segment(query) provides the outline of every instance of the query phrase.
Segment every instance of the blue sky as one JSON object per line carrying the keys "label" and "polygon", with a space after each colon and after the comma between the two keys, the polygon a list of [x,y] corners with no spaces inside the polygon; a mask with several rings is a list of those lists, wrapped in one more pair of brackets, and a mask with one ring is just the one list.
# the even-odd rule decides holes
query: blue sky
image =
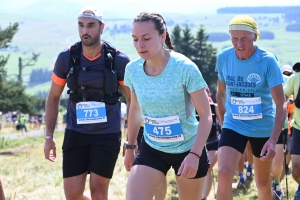
{"label": "blue sky", "polygon": [[[300,6],[300,0],[250,0],[246,1],[228,0],[83,0],[68,0],[77,4],[88,5],[94,5],[104,10],[109,10],[113,9],[114,11],[119,10],[123,15],[126,11],[126,8],[130,7],[130,8],[134,7],[140,10],[146,10],[159,12],[166,13],[176,12],[181,13],[193,13],[201,11],[202,12],[210,12],[220,7],[233,6],[289,6],[296,5]],[[11,9],[13,4],[13,9],[21,9],[31,5],[38,2],[49,1],[49,0],[10,0],[8,1],[4,0],[0,0],[1,10],[6,12]],[[61,0],[51,0],[55,4],[59,5]],[[130,15],[132,13],[127,13]]]}

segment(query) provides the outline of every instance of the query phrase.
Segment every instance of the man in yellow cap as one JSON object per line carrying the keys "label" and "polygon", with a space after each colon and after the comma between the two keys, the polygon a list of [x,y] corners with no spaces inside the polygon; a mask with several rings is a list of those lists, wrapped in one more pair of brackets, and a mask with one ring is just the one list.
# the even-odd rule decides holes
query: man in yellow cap
{"label": "man in yellow cap", "polygon": [[237,15],[231,21],[229,25],[229,30],[233,46],[219,52],[217,58],[216,70],[218,73],[218,86],[217,99],[222,129],[218,152],[218,181],[217,200],[226,200],[233,199],[231,185],[237,164],[245,149],[248,140],[251,145],[254,158],[254,166],[256,183],[259,200],[272,199],[270,171],[273,157],[275,156],[275,149],[277,140],[283,126],[286,114],[286,104],[282,86],[283,78],[281,71],[276,58],[273,54],[257,47],[254,43],[260,36],[257,24],[252,17],[245,15]]}

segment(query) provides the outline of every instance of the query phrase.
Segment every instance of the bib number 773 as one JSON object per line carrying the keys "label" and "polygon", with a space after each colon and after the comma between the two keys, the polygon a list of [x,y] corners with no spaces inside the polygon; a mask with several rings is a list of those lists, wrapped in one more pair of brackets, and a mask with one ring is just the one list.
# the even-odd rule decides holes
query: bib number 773
{"label": "bib number 773", "polygon": [[100,114],[98,114],[98,110],[96,109],[85,109],[87,110],[83,110],[85,114],[85,117],[96,117]]}

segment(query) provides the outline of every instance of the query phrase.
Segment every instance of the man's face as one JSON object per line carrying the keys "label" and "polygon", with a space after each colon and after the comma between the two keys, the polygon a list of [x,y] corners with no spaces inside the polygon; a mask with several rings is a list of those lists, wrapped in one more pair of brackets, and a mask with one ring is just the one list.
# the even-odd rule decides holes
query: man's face
{"label": "man's face", "polygon": [[101,26],[100,23],[97,19],[96,19],[85,17],[82,17],[78,18],[78,28],[80,37],[83,44],[83,45],[88,46],[92,46],[99,42],[100,42],[100,36],[102,32],[104,27],[104,23],[101,23]]}
{"label": "man's face", "polygon": [[254,54],[255,50],[254,42],[255,42],[257,38],[256,34],[252,33],[248,31],[240,30],[232,30],[231,32],[230,30],[231,40],[233,45],[235,49],[236,54],[239,59],[244,60],[249,58]]}

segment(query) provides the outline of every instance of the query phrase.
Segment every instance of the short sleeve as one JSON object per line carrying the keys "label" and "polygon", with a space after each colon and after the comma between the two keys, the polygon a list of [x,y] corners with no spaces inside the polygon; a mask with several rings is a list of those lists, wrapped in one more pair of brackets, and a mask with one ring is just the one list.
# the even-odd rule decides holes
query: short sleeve
{"label": "short sleeve", "polygon": [[188,93],[191,93],[201,89],[207,87],[207,84],[202,76],[201,72],[195,64],[191,62],[188,62],[184,64],[187,65],[183,68],[185,68],[185,73],[183,73],[183,84],[186,86]]}
{"label": "short sleeve", "polygon": [[115,69],[117,72],[117,76],[119,84],[122,86],[124,85],[124,74],[126,65],[128,64],[130,60],[128,56],[124,53],[119,51],[117,51],[115,58]]}
{"label": "short sleeve", "polygon": [[222,70],[221,69],[222,64],[221,63],[221,59],[219,53],[216,60],[216,66],[215,70],[218,74],[218,78],[223,82],[225,82],[225,81]]}
{"label": "short sleeve", "polygon": [[128,63],[125,69],[124,81],[124,85],[125,85],[130,88],[131,92],[135,91],[134,90],[131,77],[131,71],[130,69],[131,63]]}
{"label": "short sleeve", "polygon": [[[293,74],[287,81],[284,87],[284,92],[285,96],[289,97],[290,96],[293,94],[294,83],[295,75]],[[294,100],[295,98],[295,93],[294,95]]]}

